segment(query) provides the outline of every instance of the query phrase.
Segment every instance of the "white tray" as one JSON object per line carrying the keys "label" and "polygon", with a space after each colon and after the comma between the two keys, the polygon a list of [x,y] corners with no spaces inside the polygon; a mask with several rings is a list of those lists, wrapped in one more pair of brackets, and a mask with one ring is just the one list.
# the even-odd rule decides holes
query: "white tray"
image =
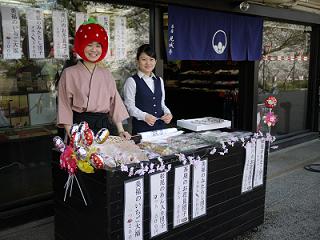
{"label": "white tray", "polygon": [[177,122],[177,126],[187,129],[195,131],[201,131],[217,129],[223,128],[227,128],[231,127],[231,121],[217,118],[209,117],[203,117],[205,118],[186,119],[178,120]]}

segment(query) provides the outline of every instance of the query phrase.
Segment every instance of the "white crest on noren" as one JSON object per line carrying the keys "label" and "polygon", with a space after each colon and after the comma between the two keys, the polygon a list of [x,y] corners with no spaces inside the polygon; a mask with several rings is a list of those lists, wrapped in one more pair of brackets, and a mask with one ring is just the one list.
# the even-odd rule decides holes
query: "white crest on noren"
{"label": "white crest on noren", "polygon": [[[217,54],[222,54],[225,50],[227,46],[227,36],[225,32],[226,31],[224,31],[220,29],[221,30],[217,30],[214,34],[212,40],[212,46],[214,50]],[[216,36],[219,32],[220,33],[224,35],[225,42],[224,44],[220,41],[216,44],[215,45],[215,40]]]}

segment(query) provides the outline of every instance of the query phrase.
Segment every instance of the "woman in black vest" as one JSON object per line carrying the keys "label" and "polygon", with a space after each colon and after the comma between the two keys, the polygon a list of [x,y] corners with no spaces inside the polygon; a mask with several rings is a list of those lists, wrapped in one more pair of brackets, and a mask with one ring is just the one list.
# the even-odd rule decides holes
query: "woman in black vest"
{"label": "woman in black vest", "polygon": [[144,44],[137,49],[137,61],[138,69],[137,73],[126,80],[124,87],[124,102],[131,117],[132,115],[132,134],[149,131],[158,130],[165,128],[165,124],[169,124],[172,119],[172,115],[165,103],[165,95],[163,79],[157,76],[153,73],[156,63],[156,54],[151,48],[149,44]]}

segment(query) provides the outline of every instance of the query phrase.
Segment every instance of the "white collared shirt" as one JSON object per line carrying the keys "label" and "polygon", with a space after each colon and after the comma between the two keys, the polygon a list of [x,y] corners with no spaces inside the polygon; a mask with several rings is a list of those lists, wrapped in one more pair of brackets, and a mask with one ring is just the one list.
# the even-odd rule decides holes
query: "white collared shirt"
{"label": "white collared shirt", "polygon": [[[135,80],[131,77],[129,77],[126,81],[123,88],[124,102],[130,115],[138,119],[139,120],[145,120],[145,115],[146,117],[147,112],[145,112],[136,107],[135,102],[136,89],[136,85]],[[153,77],[155,77],[154,73],[153,72],[151,76],[146,76],[145,74],[138,70],[137,75],[141,78],[142,78],[153,93],[154,93],[154,87],[155,89]],[[164,114],[171,113],[167,106],[165,104],[165,93],[163,80],[160,76],[161,86],[162,95],[161,104],[162,109],[164,112]]]}

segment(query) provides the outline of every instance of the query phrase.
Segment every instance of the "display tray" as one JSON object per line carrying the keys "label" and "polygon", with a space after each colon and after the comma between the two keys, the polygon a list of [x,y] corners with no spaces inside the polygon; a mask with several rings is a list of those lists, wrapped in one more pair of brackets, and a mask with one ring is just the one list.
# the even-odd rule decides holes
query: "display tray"
{"label": "display tray", "polygon": [[186,119],[182,119],[177,121],[177,126],[187,129],[195,131],[201,131],[218,129],[223,128],[227,128],[231,127],[231,121],[217,118],[211,117],[204,117],[202,118]]}

